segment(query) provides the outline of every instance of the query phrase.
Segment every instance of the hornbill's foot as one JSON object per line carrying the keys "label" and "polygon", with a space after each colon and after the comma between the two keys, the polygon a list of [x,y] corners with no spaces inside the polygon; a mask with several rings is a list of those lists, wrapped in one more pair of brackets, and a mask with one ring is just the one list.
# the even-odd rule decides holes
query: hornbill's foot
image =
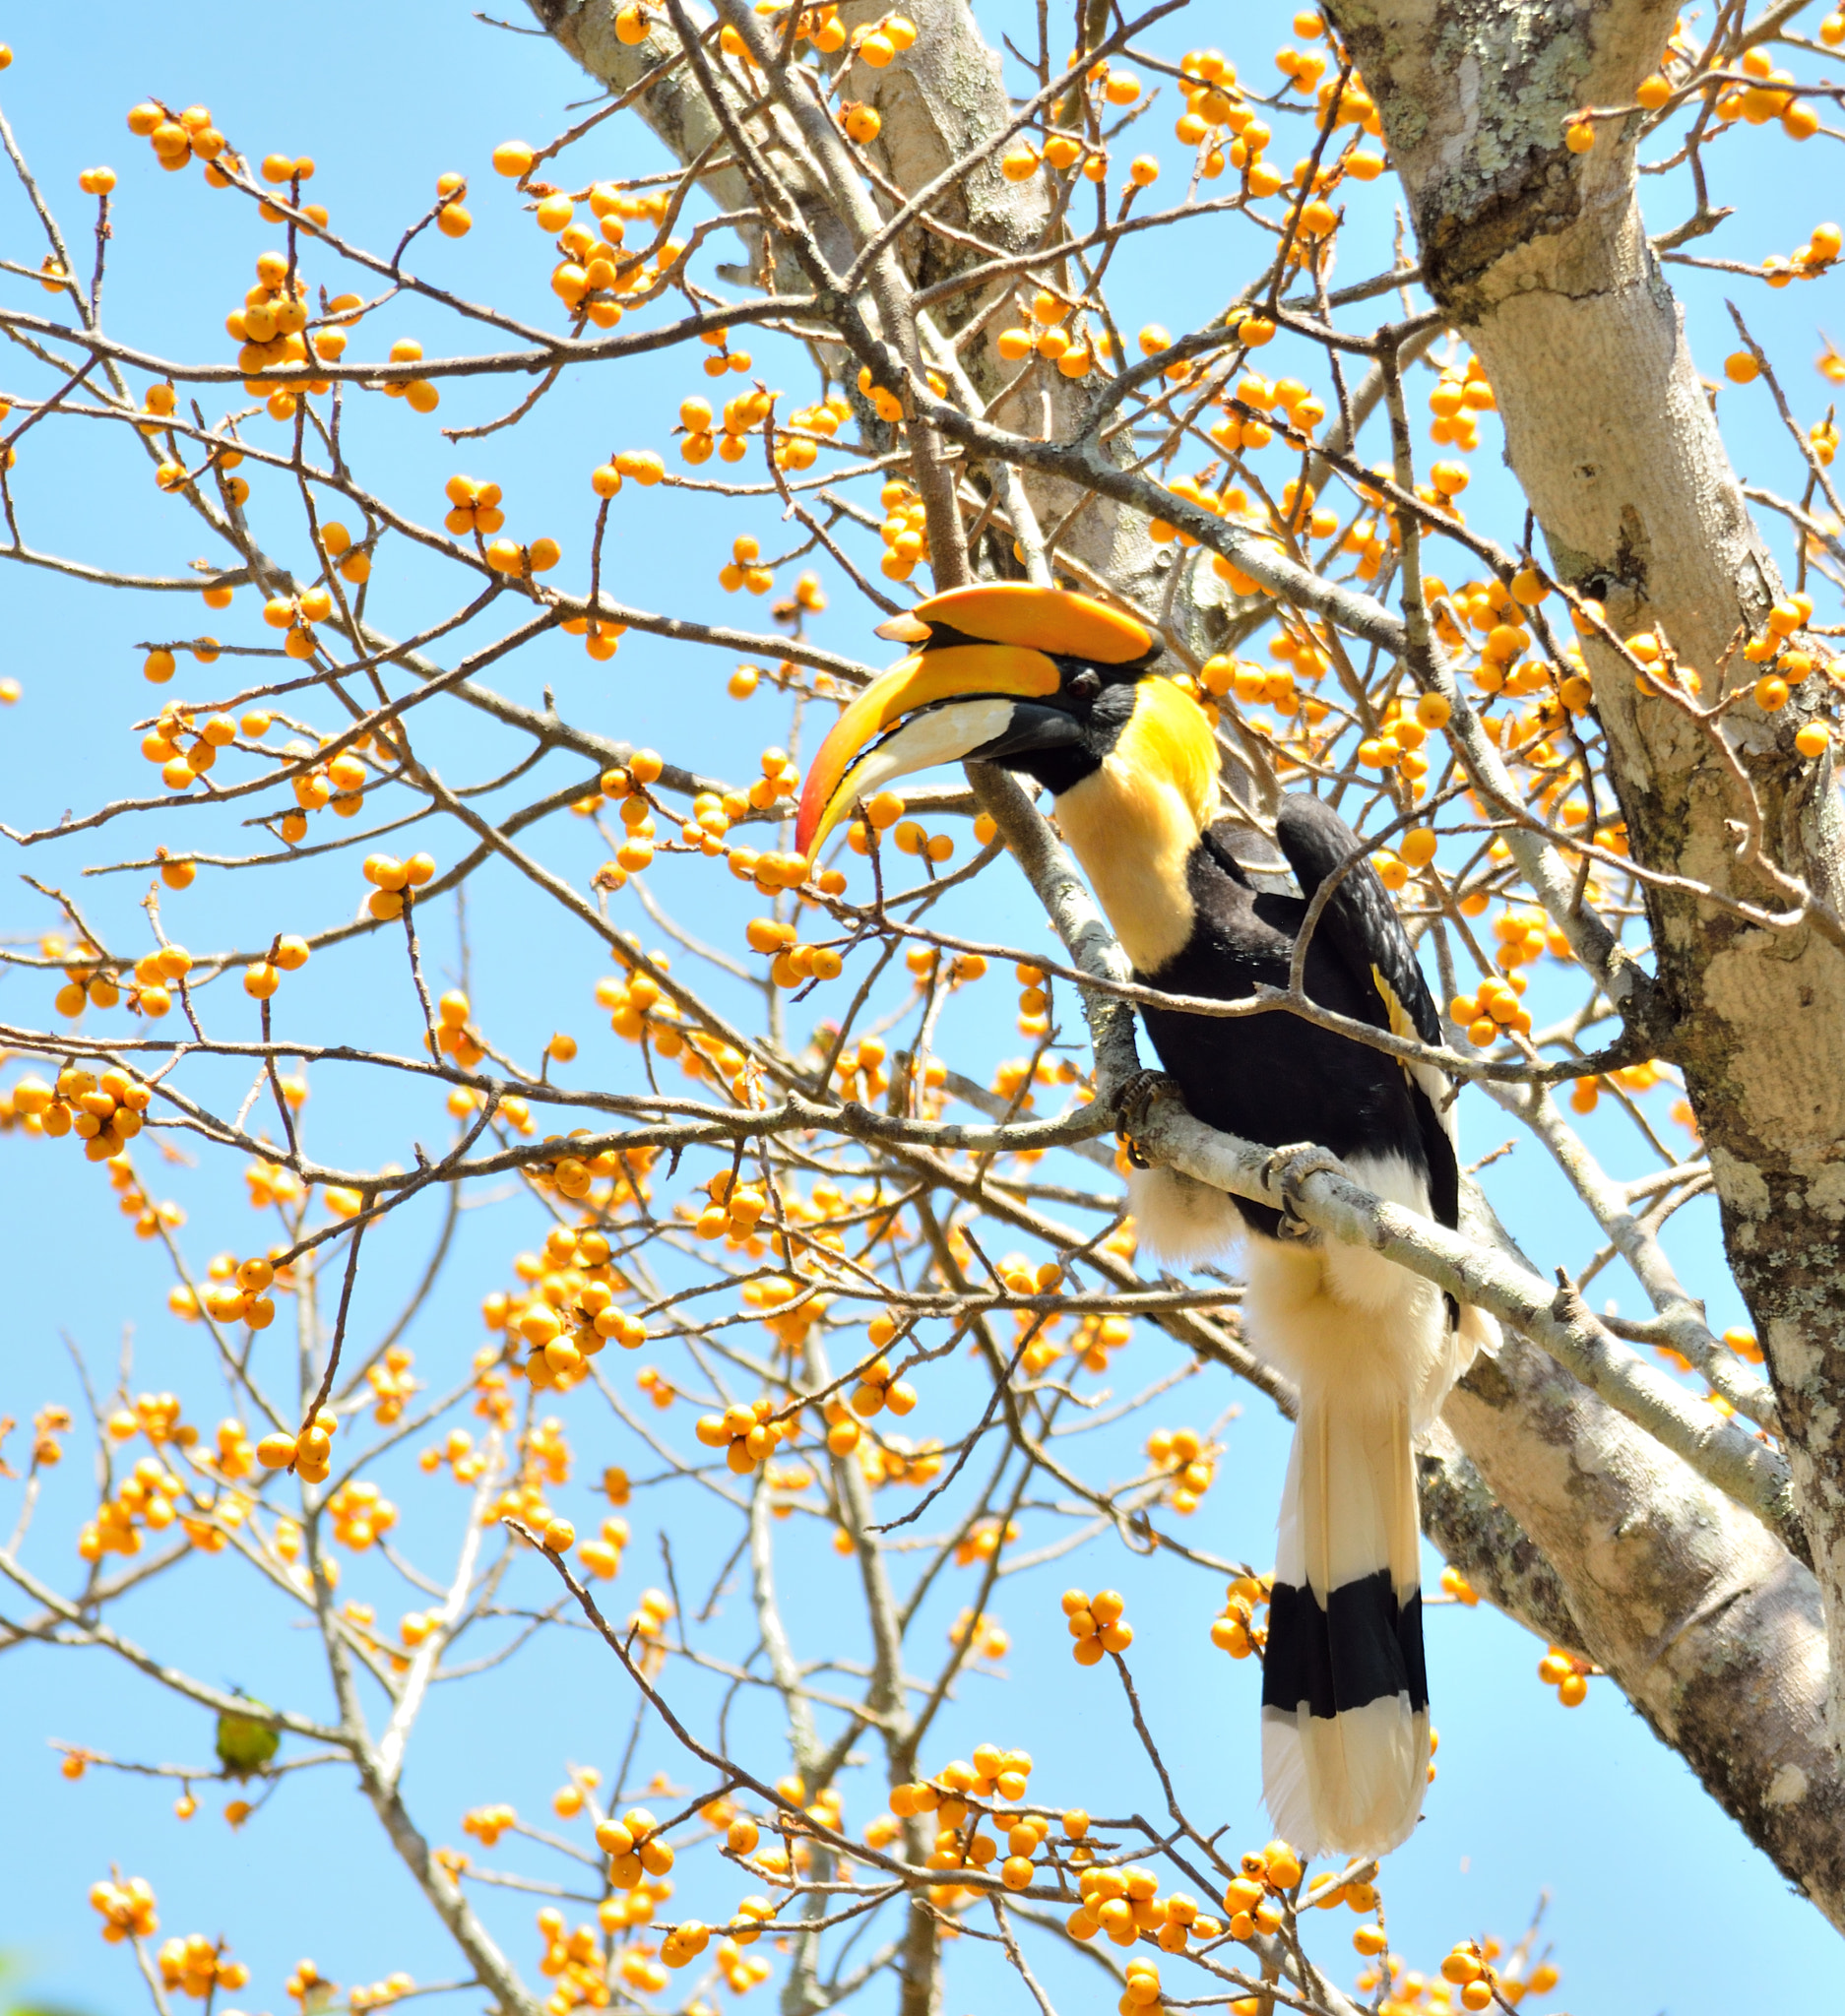
{"label": "hornbill's foot", "polygon": [[1349,1175],[1341,1160],[1323,1148],[1307,1142],[1276,1148],[1265,1161],[1262,1172],[1264,1183],[1281,1195],[1281,1221],[1278,1231],[1282,1237],[1306,1238],[1316,1236],[1315,1229],[1300,1217],[1301,1187],[1311,1174],[1322,1172]]}
{"label": "hornbill's foot", "polygon": [[1153,1105],[1163,1096],[1177,1096],[1178,1087],[1170,1075],[1158,1070],[1142,1069],[1125,1081],[1115,1095],[1113,1104],[1130,1163],[1141,1168],[1152,1166],[1138,1149],[1134,1136],[1148,1125]]}

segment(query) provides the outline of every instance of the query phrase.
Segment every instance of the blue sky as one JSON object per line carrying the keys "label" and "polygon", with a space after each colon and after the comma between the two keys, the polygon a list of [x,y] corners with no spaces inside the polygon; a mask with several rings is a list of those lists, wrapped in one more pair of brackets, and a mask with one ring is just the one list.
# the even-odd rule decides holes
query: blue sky
{"label": "blue sky", "polygon": [[[485,26],[463,7],[335,0],[296,20],[193,0],[159,15],[102,0],[80,34],[42,8],[0,19],[16,54],[0,102],[68,228],[85,217],[77,171],[105,160],[121,173],[105,318],[116,337],[167,356],[225,355],[222,324],[274,233],[191,175],[164,176],[121,122],[139,96],[207,102],[240,149],[314,154],[314,194],[358,242],[388,246],[449,168],[473,177],[474,234],[425,244],[418,271],[548,322],[545,242],[486,167],[495,142],[561,129],[588,85],[548,40]],[[1737,1990],[1707,1964],[1710,1896],[1775,1959],[1777,1987],[1792,2000],[1836,1978],[1836,1941],[1605,1682],[1566,1714],[1532,1676],[1541,1646],[1491,1612],[1436,1609],[1429,1624],[1442,1763],[1425,1826],[1390,1867],[1394,1941],[1425,1968],[1458,1936],[1517,1933],[1542,1894],[1572,2012],[1727,2010]],[[453,1970],[430,1921],[339,1771],[302,1774],[242,1835],[223,1827],[215,1795],[187,1829],[170,1817],[171,1787],[99,1774],[64,1785],[48,1737],[128,1756],[208,1762],[210,1723],[98,1653],[41,1650],[0,1660],[0,1806],[17,1816],[0,1904],[0,1946],[28,1954],[43,1989],[99,2013],[137,2006],[143,1993],[122,1952],[102,1946],[83,1893],[112,1863],[157,1880],[164,1930],[224,1932],[255,1973],[244,2005],[281,2012],[284,1976],[304,1953],[344,1983]],[[106,1370],[132,1327],[135,1391],[199,1382],[202,1340],[164,1315],[165,1275],[112,1215],[95,1174],[74,1156],[13,1137],[0,1144],[10,1294],[4,1412],[76,1397],[65,1339]],[[103,596],[17,566],[0,570],[0,669],[26,691],[0,719],[0,798],[8,824],[32,826],[148,780],[127,724],[148,709],[137,643],[202,627],[191,598]],[[451,450],[435,426],[489,417],[505,394],[453,388],[434,421],[375,399],[355,403],[351,434],[366,476],[428,523],[455,468],[502,482],[512,532],[558,536],[572,580],[587,560],[589,465],[618,446],[665,443],[688,368],[659,357],[612,378],[569,380],[519,429]],[[408,1792],[434,1839],[457,1843],[463,1807],[501,1798],[538,1817],[568,1757],[613,1769],[632,1707],[605,1659],[578,1638],[444,1694],[417,1738]],[[1190,1803],[1257,1843],[1253,1675],[1199,1648],[1218,1591],[1190,1570],[1096,1554],[1081,1576],[1130,1587],[1148,1712],[1188,1778]],[[1106,1674],[1077,1672],[1061,1649],[1058,1567],[1003,1586],[1011,1683],[972,1679],[942,1732],[941,1758],[988,1737],[1033,1748],[1040,1786],[1148,1798]],[[502,689],[535,704],[548,683],[566,715],[728,776],[747,777],[784,722],[722,697],[732,657],[631,639],[605,667],[555,638],[492,674]],[[197,531],[114,445],[45,427],[24,444],[17,484],[32,544],[101,563],[176,573],[200,548]],[[590,1008],[594,954],[505,873],[484,873],[473,897],[476,1006],[524,1057],[561,1025],[585,1040],[577,1083],[633,1067]],[[213,1680],[324,1711],[290,1619],[263,1601],[219,1607],[209,1576],[126,1606],[122,1624]],[[734,532],[778,530],[675,496],[622,497],[608,559],[615,591],[648,605],[744,621],[714,579]],[[1266,1548],[1286,1436],[1258,1400],[1212,1375],[1176,1420],[1242,1407],[1195,1537],[1222,1552]],[[331,920],[356,905],[357,876],[344,864],[304,866],[277,890],[222,876],[166,903],[168,929],[197,946]],[[1177,255],[1136,240],[1116,263],[1121,320],[1187,325],[1210,311],[1247,251],[1231,226],[1198,225]],[[289,984],[297,1024],[411,1046],[414,1011],[392,948],[359,944]],[[1798,194],[1831,158],[1757,139],[1720,193],[1740,214],[1708,246],[1730,257],[1788,249],[1827,213]],[[413,1334],[420,1368],[456,1368],[480,1339],[474,1307],[538,1223],[522,1201],[470,1219],[452,1276]],[[309,1119],[329,1161],[400,1161],[446,1126],[429,1095],[372,1092],[331,1070],[317,1074]],[[1493,1194],[1534,1256],[1577,1258],[1593,1246],[1585,1217],[1529,1143],[1492,1171]],[[1834,280],[1777,295],[1738,294],[1809,420],[1824,409],[1810,361],[1836,303]],[[666,1524],[687,1589],[716,1574],[732,1537],[688,1487],[648,1502],[617,1598],[658,1577],[651,1526]],[[194,1257],[252,1237],[232,1169],[162,1170],[160,1188],[186,1204]],[[798,1647],[837,1649],[819,1529],[790,1533],[783,1581]],[[1723,400],[1733,455],[1751,480],[1797,486],[1759,387]],[[1719,1326],[1740,1316],[1708,1206],[1680,1217],[1670,1244]],[[375,1253],[355,1319],[381,1326],[414,1280],[434,1225],[425,1211]],[[67,1538],[91,1506],[87,1464],[73,1458],[48,1487],[32,1558],[53,1580],[72,1571]],[[433,564],[399,555],[379,587],[379,620],[406,633],[454,595]],[[1005,987],[955,1003],[943,1045],[996,1058],[1017,1049]],[[54,883],[172,834],[171,819],[144,821],[121,847],[95,835],[14,864]],[[423,730],[450,778],[490,776],[503,746],[470,716]],[[571,180],[656,164],[643,131],[616,123],[571,158]],[[1729,339],[1721,282],[1696,275],[1684,289],[1695,350],[1713,376]],[[1513,494],[1489,421],[1467,508],[1515,530]],[[928,1390],[926,1430],[950,1434],[980,1411],[978,1380],[950,1365]],[[453,1546],[452,1514],[420,1497],[406,1462],[397,1472],[411,1551]],[[964,909],[963,920],[1031,945],[1040,926],[1015,884]],[[600,1464],[635,1456],[598,1427],[558,1504],[586,1524]],[[814,634],[857,658],[878,652],[849,590],[830,577],[835,603]],[[144,877],[85,881],[82,900],[126,942]],[[0,187],[0,253],[35,267],[42,249],[16,188]],[[1253,76],[1287,32],[1287,9],[1259,9],[1235,55]],[[581,875],[602,848],[564,818],[545,831],[545,857]],[[444,351],[454,331],[414,305],[367,326]],[[536,1961],[530,1899],[486,1907],[523,1966]],[[951,2010],[1002,1992],[975,1951],[956,1956]],[[0,930],[34,935],[54,920],[44,902],[12,883]],[[0,1015],[40,1020],[48,989],[13,975],[0,983]],[[697,927],[731,946],[749,907],[723,894]],[[1367,247],[1388,253],[1389,182],[1366,194]],[[1634,1166],[1615,1118],[1587,1128],[1617,1171]],[[444,984],[461,971],[455,936],[432,928],[428,956]],[[756,346],[779,383],[805,390],[804,367],[771,344]],[[1511,1130],[1475,1108],[1467,1148],[1483,1154]],[[1169,1363],[1158,1340],[1135,1347],[1146,1378]],[[248,600],[217,633],[254,637]],[[942,1629],[968,1592],[965,1578],[941,1594]],[[298,519],[277,556],[305,561]],[[8,299],[50,300],[8,278]],[[1371,270],[1355,242],[1343,275]]]}

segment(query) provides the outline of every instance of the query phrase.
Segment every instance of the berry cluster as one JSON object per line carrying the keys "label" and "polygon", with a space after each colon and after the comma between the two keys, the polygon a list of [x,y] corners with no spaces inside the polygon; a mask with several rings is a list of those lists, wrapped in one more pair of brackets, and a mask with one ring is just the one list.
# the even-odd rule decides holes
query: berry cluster
{"label": "berry cluster", "polygon": [[1122,1654],[1133,1643],[1133,1628],[1124,1621],[1124,1599],[1114,1591],[1105,1590],[1092,1597],[1078,1589],[1066,1591],[1061,1601],[1073,1644],[1072,1652],[1077,1664],[1088,1667],[1100,1663],[1105,1653]]}

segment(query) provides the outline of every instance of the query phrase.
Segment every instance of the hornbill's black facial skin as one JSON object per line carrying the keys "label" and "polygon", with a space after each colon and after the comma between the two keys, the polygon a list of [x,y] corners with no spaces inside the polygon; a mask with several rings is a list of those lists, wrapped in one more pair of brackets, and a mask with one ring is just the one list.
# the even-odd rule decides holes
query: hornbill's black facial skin
{"label": "hornbill's black facial skin", "polygon": [[1064,682],[1056,694],[1044,702],[1015,705],[1013,727],[970,754],[1031,777],[1057,797],[1100,771],[1134,712],[1137,680],[1114,679],[1104,684],[1104,668],[1076,662],[1059,661]]}
{"label": "hornbill's black facial skin", "polygon": [[[1216,742],[1201,707],[1154,669],[1156,640],[1136,621],[1078,595],[1009,583],[949,591],[885,627],[920,649],[854,701],[815,759],[803,797],[796,843],[807,853],[853,805],[902,774],[974,756],[1033,778],[1052,795],[1055,818],[1144,986],[1163,992],[1236,1001],[1286,988],[1310,903],[1326,893],[1303,961],[1307,997],[1355,1022],[1438,1045],[1440,1022],[1399,918],[1355,834],[1314,796],[1284,795],[1273,832],[1300,893],[1261,888],[1237,855],[1240,828],[1222,817]],[[1279,1830],[1299,1851],[1383,1854],[1413,1829],[1427,1779],[1429,1732],[1421,1636],[1416,1484],[1411,1444],[1493,1323],[1369,1251],[1305,1236],[1275,1208],[1231,1197],[1166,1168],[1129,1179],[1142,1243],[1172,1259],[1201,1259],[1241,1236],[1244,1249],[1244,1334],[1296,1382],[1301,1415],[1281,1518],[1263,1694],[1264,1790]],[[1142,1005],[1146,1033],[1194,1116],[1219,1130],[1277,1148],[1311,1142],[1391,1202],[1455,1226],[1459,1188],[1448,1080],[1278,1009],[1229,1020]]]}

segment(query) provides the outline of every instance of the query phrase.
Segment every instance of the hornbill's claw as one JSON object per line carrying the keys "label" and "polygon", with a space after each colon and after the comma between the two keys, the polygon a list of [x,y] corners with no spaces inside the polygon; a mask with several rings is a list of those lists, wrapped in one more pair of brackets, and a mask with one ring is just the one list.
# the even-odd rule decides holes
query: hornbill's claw
{"label": "hornbill's claw", "polygon": [[1177,1086],[1171,1076],[1158,1070],[1142,1069],[1125,1081],[1114,1096],[1113,1104],[1128,1157],[1134,1166],[1144,1168],[1152,1166],[1139,1151],[1134,1136],[1148,1124],[1152,1106],[1162,1096],[1177,1096]]}
{"label": "hornbill's claw", "polygon": [[1280,1236],[1305,1239],[1315,1235],[1315,1229],[1302,1219],[1298,1210],[1301,1188],[1308,1176],[1318,1172],[1349,1174],[1340,1159],[1313,1143],[1301,1143],[1275,1148],[1264,1162],[1262,1172],[1264,1184],[1280,1194],[1281,1203]]}

